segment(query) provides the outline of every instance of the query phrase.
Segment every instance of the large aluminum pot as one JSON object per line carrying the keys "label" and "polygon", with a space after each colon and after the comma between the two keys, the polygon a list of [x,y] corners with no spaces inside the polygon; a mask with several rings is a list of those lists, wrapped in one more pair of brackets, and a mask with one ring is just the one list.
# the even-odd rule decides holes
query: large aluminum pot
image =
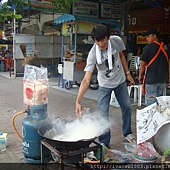
{"label": "large aluminum pot", "polygon": [[166,151],[169,147],[170,149],[170,123],[163,125],[153,137],[152,139],[153,143],[153,145],[158,153],[161,155],[163,155],[164,151]]}

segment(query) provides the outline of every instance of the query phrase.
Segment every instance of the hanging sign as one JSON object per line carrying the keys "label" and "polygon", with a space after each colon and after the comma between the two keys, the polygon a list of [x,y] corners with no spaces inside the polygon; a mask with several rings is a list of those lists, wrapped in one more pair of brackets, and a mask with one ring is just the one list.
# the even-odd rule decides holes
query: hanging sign
{"label": "hanging sign", "polygon": [[50,0],[29,0],[30,4],[29,2],[29,6],[31,9],[35,9],[46,10],[44,11],[49,10],[55,10],[53,11],[58,10],[57,7],[52,4]]}
{"label": "hanging sign", "polygon": [[148,41],[146,40],[146,36],[137,36],[137,44],[148,44]]}
{"label": "hanging sign", "polygon": [[111,18],[111,4],[103,4],[102,2],[101,7],[101,17],[110,18]]}
{"label": "hanging sign", "polygon": [[80,2],[75,2],[73,5],[73,15],[82,16],[87,17],[98,18],[99,14],[99,4],[95,2],[85,1],[78,1]]}
{"label": "hanging sign", "polygon": [[94,27],[98,24],[97,23],[84,21],[78,21],[77,26],[78,24],[78,28],[77,33],[84,34],[90,34],[93,27]]}
{"label": "hanging sign", "polygon": [[97,23],[93,22],[83,21],[85,20],[80,20],[77,22],[73,21],[64,23],[62,25],[62,34],[64,35],[68,35],[77,33],[82,34],[90,34],[93,27],[97,25]]}
{"label": "hanging sign", "polygon": [[121,19],[122,13],[122,5],[120,4],[113,4],[101,3],[101,17],[106,18],[108,18]]}
{"label": "hanging sign", "polygon": [[76,33],[76,23],[73,21],[69,22],[67,22],[62,24],[62,34],[64,35],[68,35]]}

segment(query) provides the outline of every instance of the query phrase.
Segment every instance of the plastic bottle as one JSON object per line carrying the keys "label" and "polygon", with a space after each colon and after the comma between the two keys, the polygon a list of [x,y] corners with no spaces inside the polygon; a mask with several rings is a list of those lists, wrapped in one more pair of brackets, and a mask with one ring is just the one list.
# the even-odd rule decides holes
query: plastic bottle
{"label": "plastic bottle", "polygon": [[2,152],[6,151],[6,145],[4,137],[2,132],[0,132],[0,151]]}

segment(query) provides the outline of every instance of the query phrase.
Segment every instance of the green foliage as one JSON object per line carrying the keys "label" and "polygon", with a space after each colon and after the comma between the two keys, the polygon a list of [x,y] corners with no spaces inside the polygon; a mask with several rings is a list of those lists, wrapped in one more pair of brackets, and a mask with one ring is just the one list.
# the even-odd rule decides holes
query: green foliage
{"label": "green foliage", "polygon": [[27,6],[29,2],[28,0],[8,0],[7,2],[7,6],[11,6],[14,5],[12,4],[17,5],[17,9],[20,8],[24,7],[22,6]]}
{"label": "green foliage", "polygon": [[52,4],[57,7],[58,10],[64,11],[69,13],[71,9],[71,5],[75,2],[78,2],[80,0],[51,0]]}
{"label": "green foliage", "polygon": [[3,22],[9,19],[10,18],[14,18],[18,19],[22,18],[22,16],[17,14],[12,13],[14,12],[8,11],[9,12],[5,11],[0,11],[0,21]]}
{"label": "green foliage", "polygon": [[[14,14],[14,10],[10,8],[9,7],[8,3],[4,3],[3,2],[2,7],[0,11],[0,22],[3,22],[12,18],[14,18],[18,19],[22,18],[22,16],[18,14]],[[20,1],[22,0],[18,0]]]}
{"label": "green foliage", "polygon": [[[9,6],[12,7],[14,6],[12,5],[16,5],[16,13],[21,13],[21,12],[23,9],[23,7],[28,7],[30,6],[29,2],[30,4],[29,0],[8,0],[7,2],[2,5],[2,9],[0,11],[0,22],[3,22],[9,19],[10,18],[14,18],[14,16],[17,20],[18,19],[22,18],[22,16],[18,14],[14,14],[13,9],[10,9]],[[58,12],[66,13],[70,13],[71,11],[71,7],[74,2],[78,2],[80,0],[50,0],[53,5],[57,8]]]}

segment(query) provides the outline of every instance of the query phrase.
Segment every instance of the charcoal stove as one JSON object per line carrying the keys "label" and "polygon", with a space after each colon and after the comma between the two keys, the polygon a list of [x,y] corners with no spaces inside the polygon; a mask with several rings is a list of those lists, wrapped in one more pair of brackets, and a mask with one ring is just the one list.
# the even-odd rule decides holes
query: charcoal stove
{"label": "charcoal stove", "polygon": [[51,141],[52,140],[45,139],[43,140],[41,140],[41,145],[40,143],[41,149],[41,162],[42,166],[44,163],[43,154],[43,150],[44,146],[50,150],[50,151],[58,156],[60,165],[60,169],[63,170],[64,170],[65,163],[66,164],[72,164],[81,165],[81,169],[84,170],[84,162],[85,154],[91,151],[98,151],[96,150],[100,149],[100,163],[102,163],[103,154],[102,147],[103,145],[93,140],[90,144],[93,144],[93,146],[88,146],[90,145],[81,148],[77,150],[68,150],[67,147],[62,149],[57,147],[56,143]]}

